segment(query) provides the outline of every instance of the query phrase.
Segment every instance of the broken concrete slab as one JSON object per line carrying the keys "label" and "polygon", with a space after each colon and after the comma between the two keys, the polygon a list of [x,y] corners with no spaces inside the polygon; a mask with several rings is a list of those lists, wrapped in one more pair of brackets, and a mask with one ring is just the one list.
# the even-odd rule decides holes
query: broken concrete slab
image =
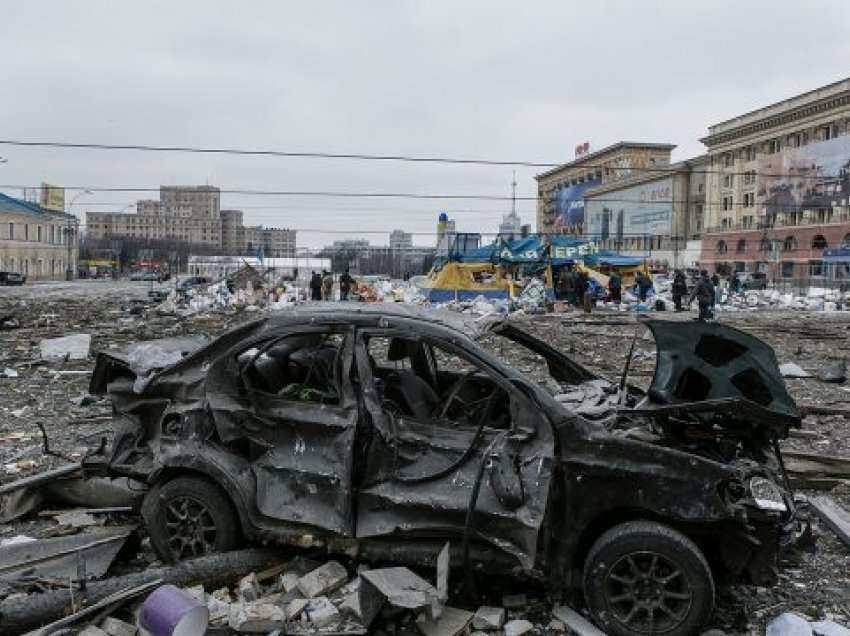
{"label": "broken concrete slab", "polygon": [[554,608],[552,613],[554,617],[562,622],[573,632],[579,636],[605,636],[604,632],[596,627],[588,620],[580,614],[569,607],[561,605]]}
{"label": "broken concrete slab", "polygon": [[795,613],[786,612],[769,621],[766,628],[766,636],[813,636],[813,631],[808,621]]}
{"label": "broken concrete slab", "polygon": [[850,629],[839,624],[831,620],[824,620],[810,623],[811,628],[816,636],[850,636]]}
{"label": "broken concrete slab", "polygon": [[455,636],[463,632],[472,620],[473,613],[465,610],[448,606],[442,608],[441,615],[437,619],[430,618],[423,614],[418,617],[416,623],[417,626],[424,636]]}
{"label": "broken concrete slab", "polygon": [[307,604],[303,611],[313,625],[321,628],[337,620],[340,616],[339,612],[337,609],[326,596],[320,596],[309,599]]}
{"label": "broken concrete slab", "polygon": [[80,333],[78,334],[71,334],[61,337],[41,340],[39,344],[41,359],[49,361],[56,361],[64,359],[75,360],[85,360],[88,356],[91,343],[91,334]]}
{"label": "broken concrete slab", "polygon": [[279,584],[281,588],[285,592],[290,592],[297,587],[297,584],[300,577],[297,573],[293,572],[287,572],[280,576],[279,580]]}
{"label": "broken concrete slab", "polygon": [[827,365],[818,371],[816,375],[818,379],[824,382],[838,384],[843,383],[847,377],[847,369],[845,360],[841,360]]}
{"label": "broken concrete slab", "polygon": [[370,570],[361,573],[361,583],[359,596],[363,623],[368,626],[380,610],[385,602],[396,608],[414,610],[426,609],[431,617],[439,616],[441,604],[439,600],[437,590],[427,581],[405,567],[395,567]]}
{"label": "broken concrete slab", "polygon": [[103,620],[100,626],[102,630],[111,636],[136,636],[138,632],[137,628],[133,625],[114,617],[108,617]]}
{"label": "broken concrete slab", "polygon": [[98,525],[98,520],[90,513],[80,510],[73,510],[59,514],[54,517],[57,523],[61,526],[68,526],[74,528],[80,528]]}
{"label": "broken concrete slab", "polygon": [[530,632],[534,629],[534,625],[529,621],[525,619],[515,619],[508,622],[504,625],[504,636],[521,636]]}
{"label": "broken concrete slab", "polygon": [[505,621],[506,610],[500,607],[482,606],[475,612],[472,621],[473,628],[477,630],[496,630],[501,629]]}
{"label": "broken concrete slab", "polygon": [[241,602],[231,605],[228,623],[229,627],[240,633],[267,633],[276,629],[282,629],[286,621],[286,615],[283,609],[276,605],[259,600],[254,602]]}
{"label": "broken concrete slab", "polygon": [[331,592],[345,583],[348,577],[347,569],[336,561],[331,561],[313,570],[300,578],[297,583],[298,590],[308,598],[313,598]]}
{"label": "broken concrete slab", "polygon": [[781,375],[786,378],[811,378],[813,375],[795,363],[789,362],[790,363],[785,363],[779,366],[779,370]]}
{"label": "broken concrete slab", "polygon": [[240,580],[238,586],[238,594],[241,599],[247,602],[252,602],[258,600],[261,595],[259,583],[255,572],[254,571]]}
{"label": "broken concrete slab", "polygon": [[309,603],[309,599],[298,598],[291,601],[287,604],[285,612],[288,620],[294,620],[302,613]]}
{"label": "broken concrete slab", "polygon": [[846,545],[850,546],[850,514],[830,497],[826,496],[811,498],[810,503],[812,507],[820,518]]}

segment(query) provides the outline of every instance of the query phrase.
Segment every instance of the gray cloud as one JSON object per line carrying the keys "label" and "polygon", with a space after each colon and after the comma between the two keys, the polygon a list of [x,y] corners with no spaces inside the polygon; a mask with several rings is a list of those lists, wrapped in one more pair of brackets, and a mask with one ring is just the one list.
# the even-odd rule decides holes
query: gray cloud
{"label": "gray cloud", "polygon": [[[119,3],[103,1],[17,3],[0,25],[4,96],[0,101],[0,137],[9,138],[462,156],[551,161],[568,161],[576,144],[587,139],[597,148],[621,139],[678,143],[677,160],[702,152],[698,139],[709,124],[846,76],[850,47],[845,34],[850,8],[847,2],[558,2],[243,2],[182,2]],[[511,168],[249,158],[120,152],[28,150],[1,146],[0,184],[36,184],[43,179],[62,184],[139,185],[209,182],[227,188],[510,194]],[[245,208],[248,222],[327,231],[300,235],[302,245],[318,246],[335,237],[328,230],[432,232],[439,209],[454,213],[461,229],[494,231],[509,202],[468,202],[287,199],[225,195],[224,205]],[[535,196],[534,169],[518,169],[519,195]],[[123,205],[136,197],[98,193],[87,200]],[[526,221],[533,221],[534,202],[518,204]]]}

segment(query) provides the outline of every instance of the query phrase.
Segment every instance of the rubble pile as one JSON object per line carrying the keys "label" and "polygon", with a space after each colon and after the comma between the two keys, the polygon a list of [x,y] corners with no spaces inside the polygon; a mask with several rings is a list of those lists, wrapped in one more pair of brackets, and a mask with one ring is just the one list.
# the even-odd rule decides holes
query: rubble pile
{"label": "rubble pile", "polygon": [[[245,551],[227,561],[170,566],[157,561],[141,527],[132,481],[116,482],[97,477],[80,478],[79,463],[86,454],[111,438],[112,409],[108,401],[88,394],[94,352],[115,350],[140,341],[131,360],[137,370],[177,360],[176,354],[145,342],[167,337],[214,336],[257,315],[258,310],[281,308],[299,300],[294,296],[216,287],[159,301],[149,296],[147,286],[103,286],[101,291],[81,293],[75,288],[55,296],[11,295],[0,298],[0,521],[0,618],[25,614],[28,602],[55,600],[61,616],[78,617],[68,626],[87,636],[129,636],[158,621],[181,620],[207,625],[208,633],[349,634],[597,634],[578,607],[561,606],[540,585],[507,579],[482,583],[483,594],[470,601],[458,575],[449,584],[446,573],[361,562],[313,548],[303,553]],[[850,510],[850,472],[835,467],[850,454],[850,397],[844,360],[850,350],[850,322],[837,310],[846,307],[845,299],[828,294],[787,301],[771,292],[752,292],[728,300],[720,320],[761,337],[775,348],[789,391],[807,413],[803,427],[782,443],[793,478],[801,480],[799,504],[805,510],[827,491],[836,508]],[[846,634],[850,618],[850,546],[812,509],[809,513],[818,536],[816,546],[788,552],[780,566],[780,585],[770,588],[748,585],[720,586],[711,634]],[[448,305],[459,311],[477,314],[509,313],[525,328],[609,380],[618,383],[633,340],[628,381],[647,387],[655,364],[655,343],[641,333],[635,338],[638,321],[631,313],[598,312],[587,316],[559,313],[535,314],[537,298],[525,307],[482,298]],[[589,383],[579,394],[562,394],[563,402],[614,408],[603,386]],[[375,283],[375,299],[416,302],[410,287]],[[535,378],[540,361],[531,357],[511,361],[517,368]],[[177,619],[163,616],[156,599],[164,595],[168,606],[186,609]],[[690,320],[690,315],[670,313],[670,320]],[[809,474],[817,456],[822,474]]]}

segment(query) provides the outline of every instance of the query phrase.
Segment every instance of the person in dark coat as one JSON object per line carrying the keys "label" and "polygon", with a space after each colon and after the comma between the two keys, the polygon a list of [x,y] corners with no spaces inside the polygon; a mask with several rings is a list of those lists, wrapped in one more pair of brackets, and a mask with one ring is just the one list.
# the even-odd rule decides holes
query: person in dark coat
{"label": "person in dark coat", "polygon": [[570,306],[578,306],[578,298],[576,292],[577,281],[576,278],[576,273],[572,270],[564,270],[560,279],[564,297]]}
{"label": "person in dark coat", "polygon": [[340,300],[343,301],[347,300],[352,287],[355,281],[351,276],[347,267],[344,273],[340,277],[339,281],[340,291]]}
{"label": "person in dark coat", "polygon": [[645,302],[649,292],[653,287],[653,283],[645,273],[639,272],[636,277],[636,281],[638,288],[638,294],[640,302]]}
{"label": "person in dark coat", "polygon": [[684,273],[680,270],[675,270],[671,291],[675,307],[675,311],[680,312],[683,310],[682,303],[682,299],[688,294],[687,283]]}
{"label": "person in dark coat", "polygon": [[588,290],[588,285],[589,279],[587,273],[580,271],[575,272],[576,288],[575,292],[576,298],[576,306],[581,307],[585,305],[584,295]]}
{"label": "person in dark coat", "polygon": [[688,304],[690,305],[695,298],[697,299],[699,308],[699,315],[698,320],[705,321],[713,318],[713,309],[715,297],[715,290],[706,270],[701,270],[699,279],[689,297]]}
{"label": "person in dark coat", "polygon": [[312,271],[309,285],[311,292],[311,299],[314,301],[318,301],[322,300],[322,279],[321,275],[314,271]]}
{"label": "person in dark coat", "polygon": [[609,278],[608,287],[611,301],[616,304],[620,304],[622,291],[622,282],[621,278],[617,272],[612,272]]}

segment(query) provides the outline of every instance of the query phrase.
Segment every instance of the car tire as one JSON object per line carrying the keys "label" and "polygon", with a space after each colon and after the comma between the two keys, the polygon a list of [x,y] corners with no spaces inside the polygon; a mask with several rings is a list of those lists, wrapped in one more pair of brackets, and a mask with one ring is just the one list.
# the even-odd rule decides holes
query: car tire
{"label": "car tire", "polygon": [[230,500],[217,485],[202,477],[184,476],[155,486],[149,491],[144,500],[141,512],[146,524],[152,547],[160,559],[167,563],[175,563],[182,560],[235,549],[238,545],[240,531],[236,515]]}
{"label": "car tire", "polygon": [[710,567],[700,549],[685,535],[667,526],[655,522],[637,521],[616,526],[603,534],[593,545],[585,561],[584,574],[584,592],[587,604],[595,620],[606,633],[618,636],[636,636],[640,634],[662,634],[666,636],[684,636],[698,632],[710,617],[714,606],[714,583]]}

